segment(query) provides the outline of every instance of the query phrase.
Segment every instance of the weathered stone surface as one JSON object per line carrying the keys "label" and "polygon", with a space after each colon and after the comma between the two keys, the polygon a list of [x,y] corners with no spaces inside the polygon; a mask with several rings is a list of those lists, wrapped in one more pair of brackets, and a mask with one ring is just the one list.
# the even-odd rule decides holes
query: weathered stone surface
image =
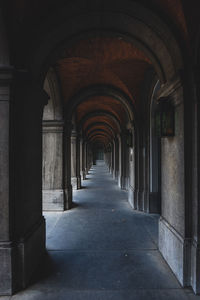
{"label": "weathered stone surface", "polygon": [[43,217],[42,217],[40,221],[31,232],[27,236],[20,240],[19,244],[18,245],[19,253],[19,257],[18,257],[16,262],[14,263],[20,262],[19,277],[20,278],[19,283],[19,288],[24,288],[29,284],[33,274],[36,269],[41,261],[41,260],[45,253],[45,221]]}
{"label": "weathered stone surface", "polygon": [[50,128],[45,128],[45,131],[43,131],[43,190],[51,190],[62,189],[63,181],[63,137],[62,128],[56,127],[52,127]]}
{"label": "weathered stone surface", "polygon": [[175,118],[175,136],[170,138],[163,138],[161,146],[161,155],[162,159],[161,164],[162,168],[161,173],[162,183],[161,187],[162,211],[162,215],[169,223],[172,226],[184,237],[185,223],[184,219],[185,213],[185,206],[184,183],[184,144],[183,111],[183,106],[179,105],[176,109]]}
{"label": "weathered stone surface", "polygon": [[[9,103],[6,101],[1,101],[0,99],[0,229],[1,227],[0,234],[0,240],[9,240]],[[2,90],[0,86],[0,95],[2,91]]]}
{"label": "weathered stone surface", "polygon": [[0,284],[0,294],[3,295],[9,295],[13,293],[13,288],[16,284],[16,281],[14,285],[13,282],[12,271],[13,265],[13,261],[15,257],[14,252],[16,251],[11,244],[12,243],[0,243],[0,266],[1,264],[0,273],[0,279],[1,277]]}
{"label": "weathered stone surface", "polygon": [[64,192],[64,201],[65,199],[64,205],[64,209],[66,210],[71,208],[72,206],[72,195],[73,191],[72,189],[72,185],[68,185],[70,186],[65,187]]}
{"label": "weathered stone surface", "polygon": [[163,256],[178,279],[182,286],[187,286],[189,282],[188,280],[189,268],[189,263],[188,259],[190,248],[190,241],[188,241],[181,236],[167,221],[162,218],[161,218],[159,222],[159,249]]}
{"label": "weathered stone surface", "polygon": [[64,190],[59,190],[56,189],[52,190],[43,190],[43,210],[46,211],[63,211],[64,209]]}

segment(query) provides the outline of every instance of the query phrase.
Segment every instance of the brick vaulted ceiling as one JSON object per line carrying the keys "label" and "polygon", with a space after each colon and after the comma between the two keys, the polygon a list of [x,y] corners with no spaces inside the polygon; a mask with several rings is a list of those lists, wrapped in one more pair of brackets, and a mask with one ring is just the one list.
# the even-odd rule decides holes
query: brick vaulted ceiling
{"label": "brick vaulted ceiling", "polygon": [[[124,40],[120,37],[101,37],[103,36],[84,39],[77,42],[64,50],[62,59],[58,60],[56,67],[61,81],[63,95],[66,107],[73,96],[84,88],[97,85],[101,85],[112,86],[124,92],[135,106],[140,98],[140,89],[146,71],[152,65],[147,57],[131,43]],[[76,119],[79,123],[87,114],[98,111],[107,111],[116,117],[119,121],[121,127],[125,126],[128,121],[126,112],[123,106],[119,101],[108,96],[95,96],[85,100],[83,103],[79,104],[76,110]],[[108,124],[117,132],[117,127],[109,117],[104,115],[93,117],[85,122],[83,129],[86,129],[89,123],[103,123]],[[103,129],[102,124],[96,127]],[[102,139],[101,135],[98,139]]]}
{"label": "brick vaulted ceiling", "polygon": [[[136,108],[140,100],[140,96],[141,88],[145,73],[151,65],[151,63],[146,56],[131,43],[124,40],[120,37],[96,36],[94,37],[77,41],[64,50],[62,58],[57,61],[56,68],[61,82],[62,92],[66,107],[71,99],[77,92],[86,87],[97,85],[109,85],[121,90],[129,97]],[[25,29],[35,24],[36,26],[50,14],[59,7],[67,3],[63,0],[13,0],[13,4],[14,18],[17,24],[21,24]],[[79,105],[76,110],[76,121],[79,122],[86,115],[95,111],[108,111],[118,119],[121,126],[125,125],[127,121],[127,117],[123,106],[116,100],[110,97],[96,96],[89,99]],[[187,40],[187,30],[181,0],[134,0],[149,5],[165,18],[170,23],[174,24]],[[94,116],[87,120],[83,126],[84,131],[89,126],[91,131],[92,125],[97,130],[106,130],[109,132],[108,126],[117,132],[116,124],[107,116],[104,115]],[[105,140],[102,135],[99,135],[99,141]]]}

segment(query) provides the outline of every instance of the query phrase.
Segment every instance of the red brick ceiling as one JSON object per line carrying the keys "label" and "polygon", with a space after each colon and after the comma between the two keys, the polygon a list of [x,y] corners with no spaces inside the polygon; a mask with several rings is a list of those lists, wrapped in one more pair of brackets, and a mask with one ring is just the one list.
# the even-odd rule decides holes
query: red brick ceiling
{"label": "red brick ceiling", "polygon": [[[73,44],[64,50],[63,58],[57,62],[57,71],[59,75],[61,83],[63,96],[66,107],[73,96],[84,87],[100,84],[111,85],[121,90],[128,95],[136,107],[140,100],[140,95],[141,85],[146,71],[152,65],[147,57],[131,43],[126,41],[121,38],[113,37],[95,37],[82,40]],[[14,15],[16,20],[21,23],[37,23],[56,8],[64,3],[60,0],[33,0],[13,0]],[[91,98],[79,105],[76,111],[76,116],[78,123],[87,113],[98,110],[106,110],[112,113],[120,120],[121,124],[125,124],[127,121],[125,111],[122,105],[113,98],[100,96]],[[187,31],[182,6],[181,0],[151,0],[152,3],[167,15],[187,39]],[[83,125],[83,130],[89,125],[96,122],[103,122],[110,125],[117,134],[118,130],[113,120],[104,116],[98,116],[90,119]],[[98,136],[96,141],[107,142],[107,139]],[[105,126],[96,126],[106,130]]]}
{"label": "red brick ceiling", "polygon": [[[126,93],[135,105],[140,99],[140,88],[146,71],[151,65],[151,63],[145,55],[131,43],[126,41],[121,38],[113,37],[95,37],[81,40],[64,51],[64,58],[60,59],[57,64],[57,69],[61,82],[65,105],[67,106],[70,100],[77,92],[86,87],[102,84],[112,86]],[[106,111],[110,112],[119,120],[122,126],[128,122],[127,116],[123,105],[117,100],[107,96],[96,96],[86,100],[77,107],[76,112],[76,117],[78,122],[86,115],[97,110]],[[107,118],[98,116],[92,119],[92,122],[100,122],[104,121],[108,123],[112,123],[112,121]],[[84,126],[85,129],[91,120],[88,120]],[[112,124],[115,131],[117,131],[116,125]]]}
{"label": "red brick ceiling", "polygon": [[[104,116],[96,116],[91,118],[86,121],[83,127],[83,130],[86,130],[88,126],[92,125],[93,124],[104,123],[111,127],[114,131],[114,132],[118,133],[118,128],[114,121],[108,117]],[[95,125],[97,126],[93,126],[93,129],[97,128],[101,129],[105,129],[107,127],[103,125]]]}
{"label": "red brick ceiling", "polygon": [[89,113],[95,112],[98,111],[106,111],[110,112],[119,120],[121,124],[124,124],[127,120],[127,115],[122,104],[118,101],[113,98],[104,96],[98,96],[94,97],[90,98],[92,99],[87,100],[80,104],[77,108],[77,122],[81,122],[80,121],[83,117]]}

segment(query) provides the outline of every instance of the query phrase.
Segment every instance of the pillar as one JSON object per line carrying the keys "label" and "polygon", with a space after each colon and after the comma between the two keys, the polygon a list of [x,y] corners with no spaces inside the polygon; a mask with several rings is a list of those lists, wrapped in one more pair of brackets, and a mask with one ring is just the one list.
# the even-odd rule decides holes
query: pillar
{"label": "pillar", "polygon": [[110,172],[112,175],[113,177],[114,171],[114,145],[112,141],[111,146],[111,168]]}
{"label": "pillar", "polygon": [[5,68],[0,68],[0,210],[1,214],[0,221],[0,266],[1,264],[0,273],[0,295],[8,295],[12,294],[15,289],[16,291],[17,275],[17,270],[15,269],[13,270],[15,255],[17,249],[13,247],[12,241],[13,237],[13,225],[12,212],[10,188],[9,167],[10,164],[9,159],[10,159],[9,155],[11,146],[9,141],[10,129],[10,100],[11,89],[10,85],[12,81],[13,70],[9,67]]}
{"label": "pillar", "polygon": [[43,210],[50,211],[64,211],[64,199],[63,176],[63,129],[64,125],[63,121],[57,121],[54,120],[50,121],[43,121]]}
{"label": "pillar", "polygon": [[82,143],[82,179],[85,180],[86,178],[86,174],[87,174],[86,170],[87,158],[87,145],[85,140],[83,140]]}
{"label": "pillar", "polygon": [[135,133],[133,129],[132,130],[132,141],[133,139],[132,147],[129,148],[129,178],[130,178],[129,182],[128,195],[128,199],[130,204],[133,209],[137,209],[137,199],[136,194],[137,196],[136,189],[136,182],[135,178],[136,166],[136,155],[135,150],[136,146],[135,141]]}
{"label": "pillar", "polygon": [[75,189],[79,189],[81,188],[81,184],[80,167],[80,138],[76,132],[74,131],[72,131],[71,140],[71,173],[72,187]]}
{"label": "pillar", "polygon": [[87,165],[86,173],[88,174],[89,171],[92,166],[93,162],[93,159],[91,146],[88,142],[87,144],[87,162],[86,167]]}
{"label": "pillar", "polygon": [[72,194],[71,175],[71,130],[72,126],[71,122],[67,121],[65,121],[64,133],[63,137],[64,155],[64,196],[65,194],[64,203],[64,209],[66,210],[71,208],[72,206]]}
{"label": "pillar", "polygon": [[114,167],[113,177],[115,180],[118,179],[119,167],[119,144],[118,139],[119,138],[115,137],[114,142]]}
{"label": "pillar", "polygon": [[121,189],[127,189],[127,184],[126,167],[126,163],[127,165],[126,158],[127,160],[126,153],[127,149],[126,146],[126,136],[125,132],[122,132],[119,137],[119,135],[118,134],[119,146],[119,167],[118,184],[120,188],[121,186]]}
{"label": "pillar", "polygon": [[83,147],[83,139],[84,138],[80,137],[80,176],[82,180],[83,178],[83,150],[84,152]]}
{"label": "pillar", "polygon": [[[42,117],[44,104],[47,103],[47,95],[36,83],[28,72],[19,72],[15,71],[13,80],[12,77],[12,70],[8,69],[0,69],[0,153],[0,209],[1,213],[0,224],[0,295],[10,295],[18,290],[26,287],[45,252],[45,221],[42,215]],[[12,103],[10,102],[11,88],[10,84],[12,80]]]}
{"label": "pillar", "polygon": [[194,83],[194,88],[195,92],[194,99],[195,99],[193,107],[193,117],[190,119],[193,120],[193,133],[192,137],[193,141],[193,164],[192,171],[193,169],[192,179],[193,177],[192,184],[192,209],[191,213],[192,223],[192,228],[191,251],[191,285],[193,289],[196,294],[200,294],[200,78],[200,74],[199,70],[195,70]]}
{"label": "pillar", "polygon": [[138,146],[136,152],[137,150],[137,177],[138,175],[137,182],[137,209],[141,211],[144,211],[144,193],[145,175],[145,162],[146,150],[146,146],[144,140],[144,133],[141,125],[138,139]]}

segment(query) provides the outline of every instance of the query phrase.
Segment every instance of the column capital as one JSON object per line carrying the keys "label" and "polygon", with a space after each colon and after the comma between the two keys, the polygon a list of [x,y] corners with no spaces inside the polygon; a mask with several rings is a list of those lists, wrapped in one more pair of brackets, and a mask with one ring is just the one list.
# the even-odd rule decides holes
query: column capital
{"label": "column capital", "polygon": [[77,131],[73,129],[72,128],[71,135],[72,138],[77,138],[78,136]]}
{"label": "column capital", "polygon": [[63,131],[64,125],[64,121],[62,120],[43,120],[42,124],[43,128],[43,133],[60,133],[58,132],[62,133]]}

